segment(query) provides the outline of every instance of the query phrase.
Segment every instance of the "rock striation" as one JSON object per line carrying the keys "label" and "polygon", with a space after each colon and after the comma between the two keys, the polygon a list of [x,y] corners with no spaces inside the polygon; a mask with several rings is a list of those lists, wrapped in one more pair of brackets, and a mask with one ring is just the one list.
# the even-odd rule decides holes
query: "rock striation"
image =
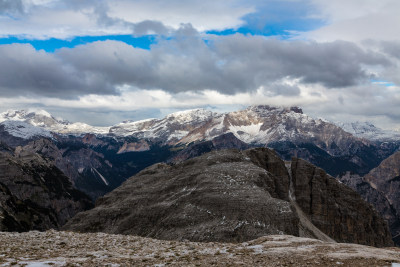
{"label": "rock striation", "polygon": [[121,186],[98,200],[94,209],[77,214],[62,229],[83,232],[100,232],[137,235],[162,239],[177,240],[239,242],[273,234],[285,234],[326,239],[330,237],[339,242],[349,242],[377,246],[389,246],[393,244],[387,225],[377,214],[370,205],[363,201],[357,193],[341,184],[322,170],[302,160],[293,159],[292,163],[285,164],[274,151],[264,148],[244,150],[221,150],[211,152],[175,165],[157,164],[146,169],[128,180]]}

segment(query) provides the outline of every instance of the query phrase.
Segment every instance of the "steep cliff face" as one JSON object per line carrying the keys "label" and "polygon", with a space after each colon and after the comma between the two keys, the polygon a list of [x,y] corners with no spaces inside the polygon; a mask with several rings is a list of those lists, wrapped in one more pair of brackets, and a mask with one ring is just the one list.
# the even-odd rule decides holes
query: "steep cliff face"
{"label": "steep cliff face", "polygon": [[2,149],[0,152],[0,231],[15,231],[44,230],[52,228],[58,228],[78,212],[92,207],[92,204],[88,196],[74,188],[68,178],[56,167],[52,164],[36,154],[19,151],[14,154],[11,149]]}
{"label": "steep cliff face", "polygon": [[296,159],[288,166],[271,150],[264,148],[243,151],[231,150],[214,151],[175,165],[157,164],[146,169],[128,180],[120,187],[98,200],[96,207],[89,211],[80,213],[67,223],[64,229],[86,232],[98,231],[112,233],[132,234],[163,239],[186,239],[194,241],[244,241],[271,234],[289,234],[298,236],[317,237],[328,235],[337,241],[358,243],[379,246],[392,245],[391,237],[386,224],[367,203],[362,200],[357,193],[341,184],[321,170],[306,162]]}
{"label": "steep cliff face", "polygon": [[95,151],[86,143],[92,143],[98,145],[102,144],[101,140],[85,136],[76,142],[64,143],[60,141],[57,143],[47,139],[41,139],[33,141],[22,147],[18,147],[16,151],[23,151],[27,153],[37,153],[54,163],[67,177],[69,177],[74,186],[86,193],[94,199],[112,190],[122,183],[125,179],[117,174],[112,175],[115,170],[112,169],[113,165],[107,160],[103,154]]}
{"label": "steep cliff face", "polygon": [[400,216],[399,218],[400,212],[400,150],[391,156],[386,159],[376,168],[372,170],[364,177],[365,181],[369,183],[372,187],[384,195],[389,202],[396,213],[396,220],[392,220],[392,225],[391,229],[395,239],[400,245],[400,222],[399,224]]}
{"label": "steep cliff face", "polygon": [[340,183],[332,177],[327,175],[325,171],[301,159],[293,159],[291,166],[296,201],[301,208],[310,218],[313,224],[325,233],[337,241],[342,242],[348,242],[378,246],[386,246],[392,244],[391,237],[387,224],[378,214],[371,205],[367,204],[355,191]]}
{"label": "steep cliff face", "polygon": [[400,232],[400,218],[399,213],[388,199],[384,193],[372,187],[370,183],[365,180],[365,178],[355,174],[345,173],[347,175],[337,178],[342,182],[357,192],[364,200],[372,205],[380,214],[383,219],[387,221],[392,235],[396,245],[399,246],[400,244],[399,239],[395,237],[398,236]]}

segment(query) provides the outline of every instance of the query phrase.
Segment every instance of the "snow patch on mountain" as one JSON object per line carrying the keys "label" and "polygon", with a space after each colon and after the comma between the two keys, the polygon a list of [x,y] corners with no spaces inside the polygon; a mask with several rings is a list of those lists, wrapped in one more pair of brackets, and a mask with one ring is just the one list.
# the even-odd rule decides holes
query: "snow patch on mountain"
{"label": "snow patch on mountain", "polygon": [[238,126],[232,125],[229,127],[229,131],[233,133],[237,138],[244,142],[249,143],[253,142],[255,137],[259,135],[262,131],[260,131],[260,129],[263,124],[261,121],[260,123],[248,125],[242,125]]}
{"label": "snow patch on mountain", "polygon": [[381,141],[400,140],[400,131],[388,130],[384,130],[375,126],[375,125],[370,122],[360,122],[356,122],[346,123],[337,122],[336,125],[337,125],[346,131],[352,134],[357,137],[364,138],[370,140],[377,141]]}
{"label": "snow patch on mountain", "polygon": [[110,127],[96,127],[83,123],[78,122],[76,123],[61,124],[50,126],[52,127],[48,127],[48,129],[54,132],[62,134],[74,134],[79,135],[88,133],[99,134],[104,134],[104,135],[109,133]]}
{"label": "snow patch on mountain", "polygon": [[119,136],[133,136],[138,138],[155,139],[163,140],[169,142],[175,143],[187,135],[190,131],[212,119],[216,113],[203,109],[194,109],[192,110],[180,111],[168,115],[162,119],[151,119],[139,121],[129,121],[121,123],[111,127],[109,131],[112,134]]}
{"label": "snow patch on mountain", "polygon": [[52,134],[48,130],[38,127],[36,127],[26,122],[22,121],[11,120],[7,120],[0,123],[4,128],[4,130],[14,137],[17,137],[25,139],[30,139],[36,137],[43,137],[52,138]]}
{"label": "snow patch on mountain", "polygon": [[178,112],[172,113],[166,116],[165,120],[172,120],[178,123],[184,123],[201,122],[205,121],[211,118],[215,115],[212,111],[204,109],[193,109],[191,110],[180,111]]}

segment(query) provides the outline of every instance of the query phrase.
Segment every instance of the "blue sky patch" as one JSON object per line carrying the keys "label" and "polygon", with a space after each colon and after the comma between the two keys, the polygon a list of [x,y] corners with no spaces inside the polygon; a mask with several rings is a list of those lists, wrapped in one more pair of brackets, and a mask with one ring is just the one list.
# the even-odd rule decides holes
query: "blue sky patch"
{"label": "blue sky patch", "polygon": [[79,36],[74,38],[70,40],[66,40],[58,39],[53,38],[45,40],[38,40],[26,39],[14,36],[5,38],[0,38],[0,44],[24,43],[22,44],[28,43],[32,45],[36,50],[44,50],[47,52],[53,52],[58,49],[65,47],[72,48],[76,46],[85,44],[97,41],[103,41],[110,40],[121,41],[133,46],[133,47],[145,49],[150,49],[151,45],[157,42],[155,35],[149,35],[137,37],[133,37],[132,35],[110,35],[106,36]]}
{"label": "blue sky patch", "polygon": [[312,5],[307,1],[302,1],[296,2],[290,1],[265,1],[265,3],[260,3],[256,12],[247,15],[242,18],[245,22],[243,26],[237,29],[228,29],[221,31],[208,31],[207,33],[218,35],[228,35],[237,33],[268,36],[275,36],[282,39],[292,38],[293,32],[305,32],[314,30],[326,25],[326,22],[322,20],[313,18],[309,16],[313,9]]}

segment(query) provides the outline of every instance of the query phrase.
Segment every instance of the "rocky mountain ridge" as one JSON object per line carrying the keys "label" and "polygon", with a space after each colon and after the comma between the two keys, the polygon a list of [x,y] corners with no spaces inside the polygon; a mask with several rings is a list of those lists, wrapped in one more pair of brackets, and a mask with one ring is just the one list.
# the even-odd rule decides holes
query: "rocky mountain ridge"
{"label": "rocky mountain ridge", "polygon": [[266,148],[258,148],[241,152],[237,150],[221,150],[210,152],[175,165],[157,164],[144,170],[107,195],[98,200],[94,209],[78,214],[65,225],[64,229],[85,232],[101,232],[138,235],[163,239],[186,239],[194,241],[215,241],[240,242],[271,234],[287,234],[317,238],[333,239],[339,242],[349,242],[379,246],[393,245],[387,225],[370,205],[363,201],[357,193],[336,181],[322,170],[300,159],[294,159],[289,165],[289,169],[276,153]]}
{"label": "rocky mountain ridge", "polygon": [[[161,119],[147,119],[139,121],[125,121],[110,127],[97,127],[78,122],[72,123],[65,120],[56,118],[44,110],[10,110],[0,114],[0,123],[13,120],[16,127],[17,122],[25,122],[33,126],[41,128],[43,138],[50,132],[61,134],[72,134],[79,135],[88,133],[106,135],[111,135],[120,137],[131,136],[141,139],[150,139],[170,144],[185,143],[202,140],[209,140],[218,135],[230,132],[243,142],[265,144],[280,141],[292,141],[296,138],[307,139],[318,137],[318,131],[327,127],[343,135],[335,126],[355,136],[374,141],[400,140],[400,133],[396,131],[387,131],[377,128],[373,124],[356,122],[352,123],[339,123],[334,124],[322,119],[314,119],[304,114],[300,107],[276,107],[263,105],[249,107],[243,110],[224,113],[218,113],[203,109],[195,109],[172,113]],[[330,145],[329,140],[325,140],[326,146]]]}
{"label": "rocky mountain ridge", "polygon": [[141,121],[126,121],[115,126],[95,129],[91,126],[72,123],[56,118],[44,111],[11,111],[0,114],[0,139],[12,147],[25,146],[44,138],[53,143],[53,152],[41,149],[37,145],[30,147],[32,151],[41,153],[44,157],[54,160],[57,167],[63,171],[78,188],[91,195],[94,199],[113,189],[126,179],[144,168],[157,162],[182,160],[216,149],[228,148],[269,147],[274,149],[286,160],[290,160],[293,156],[305,159],[322,168],[332,175],[336,176],[349,171],[364,175],[397,149],[400,143],[393,142],[377,143],[357,138],[338,127],[321,119],[316,120],[304,114],[299,107],[290,107],[252,106],[240,111],[224,113],[215,113],[202,109],[198,109],[173,113],[161,119],[152,119]]}

